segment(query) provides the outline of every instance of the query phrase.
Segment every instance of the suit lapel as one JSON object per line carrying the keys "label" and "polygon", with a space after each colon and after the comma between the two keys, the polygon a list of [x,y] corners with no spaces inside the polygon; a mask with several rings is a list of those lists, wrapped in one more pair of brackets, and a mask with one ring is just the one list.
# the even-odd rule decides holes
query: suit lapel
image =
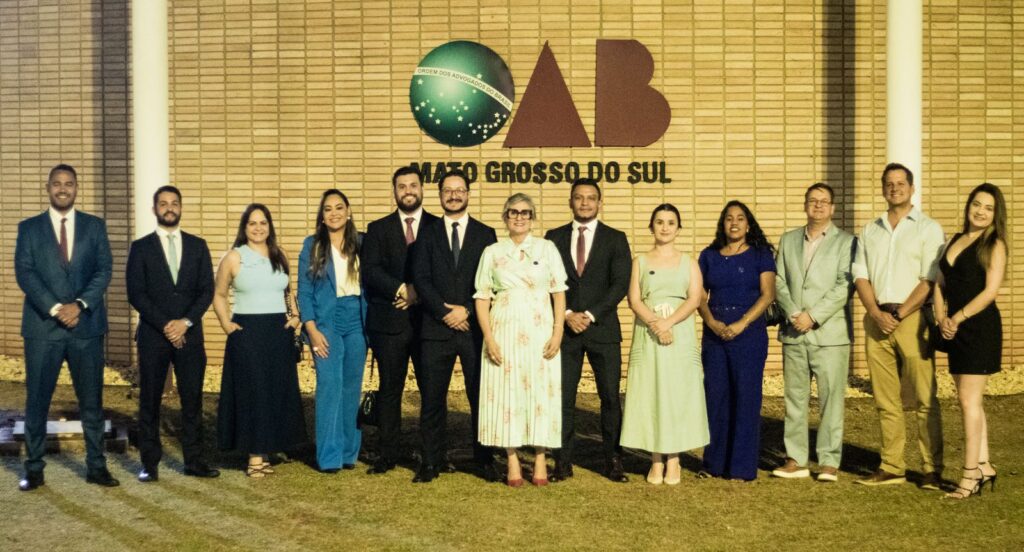
{"label": "suit lapel", "polygon": [[[75,265],[76,261],[81,255],[81,247],[80,247],[85,239],[84,237],[83,218],[77,208],[75,211],[75,224],[72,253],[71,258],[68,264],[68,268],[70,271],[71,266]],[[59,244],[58,246],[58,253],[59,251]]]}
{"label": "suit lapel", "polygon": [[595,226],[593,240],[592,238],[591,246],[584,265],[584,273],[586,273],[587,268],[597,252],[599,251],[603,244],[603,235],[605,231],[604,225],[599,220]]}
{"label": "suit lapel", "polygon": [[[821,257],[829,246],[831,242],[838,233],[834,225],[829,228],[828,232],[824,237],[822,242],[816,250],[810,261],[807,265],[807,269],[803,273],[805,278],[815,264],[819,257]],[[801,256],[803,253],[803,247],[806,247],[806,240],[802,238],[801,241]]]}
{"label": "suit lapel", "polygon": [[337,290],[337,275],[335,270],[333,252],[333,245],[329,245],[330,249],[327,253],[330,257],[326,260],[326,271],[328,278],[333,290]]}
{"label": "suit lapel", "polygon": [[60,253],[59,238],[55,232],[50,218],[49,211],[44,211],[39,217],[38,226],[49,238],[46,242],[50,244],[51,254],[51,258],[56,260],[56,264],[64,270],[68,272],[70,263],[66,264],[62,262]]}
{"label": "suit lapel", "polygon": [[557,237],[556,247],[561,253],[568,277],[578,282],[581,277],[577,274],[571,254],[572,223],[571,222],[561,228]]}

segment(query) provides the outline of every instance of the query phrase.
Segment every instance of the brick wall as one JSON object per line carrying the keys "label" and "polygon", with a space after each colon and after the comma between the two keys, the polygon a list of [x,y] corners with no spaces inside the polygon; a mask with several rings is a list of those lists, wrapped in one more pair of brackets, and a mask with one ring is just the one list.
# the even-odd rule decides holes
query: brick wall
{"label": "brick wall", "polygon": [[[609,161],[667,161],[672,184],[608,184],[602,220],[625,231],[637,251],[651,245],[646,226],[651,208],[665,200],[681,208],[685,223],[677,245],[694,256],[710,241],[721,205],[734,197],[749,203],[773,242],[786,229],[803,223],[802,194],[808,184],[823,179],[838,189],[836,223],[854,232],[884,209],[877,176],[885,161],[885,1],[770,2],[708,0],[691,2],[431,1],[341,1],[183,0],[170,2],[171,180],[185,192],[184,228],[208,238],[215,262],[231,243],[242,207],[255,199],[271,206],[285,248],[295,260],[302,238],[312,231],[316,201],[324,188],[338,186],[350,196],[359,227],[393,209],[389,178],[396,166],[414,161]],[[74,163],[83,173],[82,207],[108,218],[115,255],[115,280],[111,287],[112,327],[108,346],[111,363],[132,361],[123,279],[130,215],[126,0],[98,2],[0,2],[0,263],[4,308],[0,323],[0,342],[4,353],[20,354],[19,321],[22,295],[14,284],[12,262],[17,221],[44,208],[44,171],[59,160]],[[666,95],[672,109],[672,124],[663,138],[648,148],[502,149],[502,135],[476,148],[450,149],[422,134],[409,112],[408,93],[412,70],[430,49],[455,38],[481,42],[500,54],[511,68],[520,99],[545,41],[550,44],[590,137],[594,130],[594,59],[596,38],[635,38],[647,46],[657,64],[652,84]],[[1012,217],[1024,203],[1010,187],[1024,172],[1024,6],[1010,1],[925,1],[924,60],[924,208],[950,232],[958,226],[966,193],[984,179],[1004,186]],[[484,184],[474,188],[472,214],[500,228],[499,207],[511,191],[528,191],[539,201],[539,228],[548,229],[568,221],[567,186]],[[1024,334],[1024,287],[1016,286],[1024,269],[1014,262],[1024,244],[1016,228],[1011,253],[1011,273],[1000,301],[1006,325],[1006,363],[1020,362],[1023,350],[1012,337]],[[222,335],[211,310],[206,321],[211,362],[220,362]],[[773,343],[768,369],[780,368],[779,347]],[[428,191],[424,205],[437,212],[437,194]],[[863,368],[862,347],[854,346],[854,367]],[[623,302],[619,314],[628,328],[632,317]]]}

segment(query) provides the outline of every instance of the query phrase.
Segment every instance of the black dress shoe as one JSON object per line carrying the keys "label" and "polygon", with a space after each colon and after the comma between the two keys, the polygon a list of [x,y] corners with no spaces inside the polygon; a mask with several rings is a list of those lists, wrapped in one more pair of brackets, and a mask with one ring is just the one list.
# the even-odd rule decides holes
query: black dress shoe
{"label": "black dress shoe", "polygon": [[219,470],[210,467],[204,463],[196,463],[191,465],[187,465],[184,470],[184,475],[189,476],[203,478],[217,478],[220,474]]}
{"label": "black dress shoe", "polygon": [[327,474],[336,474],[340,472],[340,468],[327,468],[325,469],[319,469],[320,473]]}
{"label": "black dress shoe", "polygon": [[436,479],[439,475],[437,468],[431,465],[422,465],[412,480],[413,483],[428,483]]}
{"label": "black dress shoe", "polygon": [[628,477],[625,475],[620,456],[613,456],[607,462],[605,475],[610,481],[622,483],[628,482]]}
{"label": "black dress shoe", "polygon": [[549,476],[549,482],[561,482],[569,479],[573,477],[573,468],[571,464],[567,464],[560,462],[556,462],[555,468]]}
{"label": "black dress shoe", "polygon": [[384,474],[396,467],[396,463],[394,462],[382,459],[378,459],[367,471],[367,473],[372,475],[377,474]]}
{"label": "black dress shoe", "polygon": [[45,484],[43,472],[41,470],[36,472],[27,472],[24,478],[19,481],[19,491],[31,491]]}
{"label": "black dress shoe", "polygon": [[444,474],[445,473],[447,473],[452,474],[457,472],[455,465],[450,461],[446,461],[443,467]]}
{"label": "black dress shoe", "polygon": [[355,464],[343,464],[342,467],[342,469],[347,470],[354,470],[355,468]]}
{"label": "black dress shoe", "polygon": [[120,485],[119,481],[112,476],[106,467],[95,470],[92,470],[87,473],[86,479],[86,483],[99,485],[105,487],[115,487]]}
{"label": "black dress shoe", "polygon": [[138,481],[144,483],[156,482],[159,480],[158,469],[155,467],[150,468],[144,467],[139,473],[137,477]]}

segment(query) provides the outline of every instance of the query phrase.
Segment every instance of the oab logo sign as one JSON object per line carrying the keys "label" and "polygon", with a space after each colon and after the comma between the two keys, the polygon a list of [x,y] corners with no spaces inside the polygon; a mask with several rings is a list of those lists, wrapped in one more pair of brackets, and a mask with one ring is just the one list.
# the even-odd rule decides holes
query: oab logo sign
{"label": "oab logo sign", "polygon": [[[552,50],[545,43],[503,144],[505,148],[534,147],[648,146],[662,137],[671,119],[669,104],[660,92],[649,86],[655,65],[650,53],[639,41],[598,39],[596,47],[595,74],[595,124],[593,145],[582,122]],[[415,71],[410,86],[410,103],[413,115],[423,131],[439,142],[454,147],[478,146],[498,134],[510,117],[515,99],[515,87],[511,73],[501,56],[484,45],[468,41],[453,41],[437,47],[425,56]]]}

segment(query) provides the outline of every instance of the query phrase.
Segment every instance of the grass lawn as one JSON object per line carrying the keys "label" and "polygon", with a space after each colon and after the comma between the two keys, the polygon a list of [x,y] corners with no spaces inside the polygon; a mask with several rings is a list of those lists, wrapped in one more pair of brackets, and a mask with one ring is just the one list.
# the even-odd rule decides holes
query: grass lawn
{"label": "grass lawn", "polygon": [[[123,482],[119,488],[105,489],[84,483],[84,453],[72,452],[47,457],[46,486],[30,494],[16,491],[22,459],[0,456],[0,550],[385,550],[596,549],[751,550],[1021,550],[1024,546],[1024,500],[1019,472],[1024,451],[1021,416],[1024,411],[1024,395],[989,397],[987,405],[993,457],[1000,474],[995,492],[960,502],[939,499],[940,493],[918,490],[914,484],[872,488],[852,484],[857,476],[877,466],[877,419],[871,399],[847,399],[846,449],[838,484],[777,480],[763,470],[753,484],[692,478],[699,464],[696,455],[685,458],[683,483],[674,487],[648,485],[643,479],[649,463],[643,455],[626,455],[626,469],[632,473],[629,484],[616,484],[601,478],[596,395],[581,396],[579,461],[575,478],[565,483],[516,489],[484,482],[469,471],[468,406],[463,396],[451,394],[450,436],[456,466],[467,469],[425,485],[411,485],[413,462],[382,476],[368,476],[362,461],[355,470],[324,476],[307,465],[310,449],[263,480],[246,479],[240,468],[245,459],[231,455],[214,457],[224,469],[219,480],[200,480],[183,476],[178,441],[165,436],[167,452],[158,483],[143,485],[134,480],[139,467],[137,450],[107,456],[112,473]],[[769,470],[782,459],[782,399],[766,398],[763,412],[762,469]],[[953,400],[942,401],[946,443],[946,478],[957,479],[962,459],[960,412]],[[112,417],[132,417],[137,406],[125,387],[108,387],[104,400]],[[0,410],[20,410],[25,404],[22,384],[0,382]],[[405,438],[411,450],[417,444],[418,395],[408,394],[405,406]],[[72,390],[62,386],[55,397],[54,410],[75,408]],[[920,469],[914,427],[909,427],[908,466]],[[216,396],[207,396],[206,423],[211,444]],[[165,424],[177,425],[177,400],[165,408]],[[376,436],[369,430],[364,441],[374,450]],[[307,422],[312,422],[312,397],[307,397]]]}

